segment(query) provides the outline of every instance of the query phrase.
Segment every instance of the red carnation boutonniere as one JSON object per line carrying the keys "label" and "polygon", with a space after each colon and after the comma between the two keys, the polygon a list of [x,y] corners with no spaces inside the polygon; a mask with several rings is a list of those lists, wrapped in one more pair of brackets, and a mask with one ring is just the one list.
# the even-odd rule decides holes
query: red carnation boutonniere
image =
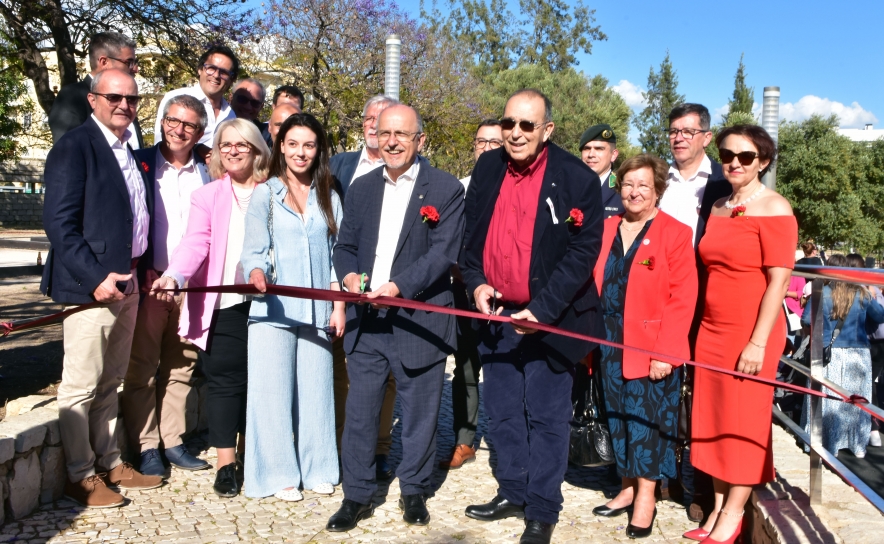
{"label": "red carnation boutonniere", "polygon": [[148,173],[149,171],[149,167],[147,163],[143,161],[142,160],[141,165],[145,173]]}
{"label": "red carnation boutonniere", "polygon": [[423,222],[427,222],[434,226],[438,223],[440,217],[438,212],[434,206],[425,206],[420,209],[420,213],[423,218]]}
{"label": "red carnation boutonniere", "polygon": [[640,262],[639,264],[646,266],[647,266],[649,271],[650,271],[654,270],[655,266],[655,258],[656,257],[652,256]]}
{"label": "red carnation boutonniere", "polygon": [[730,217],[733,218],[737,217],[742,216],[745,214],[746,210],[746,206],[744,205],[739,205],[741,206],[736,206],[732,211]]}
{"label": "red carnation boutonniere", "polygon": [[565,223],[572,223],[576,227],[581,227],[583,223],[583,219],[584,217],[583,212],[579,209],[575,208],[570,211],[569,217],[566,219]]}

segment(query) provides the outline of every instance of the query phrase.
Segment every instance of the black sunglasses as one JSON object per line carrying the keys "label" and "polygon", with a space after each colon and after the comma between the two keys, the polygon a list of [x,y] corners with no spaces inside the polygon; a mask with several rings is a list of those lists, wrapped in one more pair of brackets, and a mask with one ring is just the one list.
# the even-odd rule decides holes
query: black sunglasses
{"label": "black sunglasses", "polygon": [[243,105],[249,104],[255,108],[263,108],[265,102],[253,99],[243,94],[235,94],[234,97],[235,100],[238,104]]}
{"label": "black sunglasses", "polygon": [[91,92],[91,94],[104,97],[108,101],[111,106],[118,106],[124,98],[130,107],[137,107],[141,97],[136,95],[107,94],[103,93]]}
{"label": "black sunglasses", "polygon": [[508,131],[513,130],[517,124],[522,132],[527,133],[531,133],[537,128],[544,125],[546,123],[536,123],[526,120],[522,120],[518,121],[511,118],[504,118],[500,120],[501,128]]}
{"label": "black sunglasses", "polygon": [[752,164],[758,156],[759,153],[748,151],[737,153],[727,149],[721,148],[719,151],[719,156],[723,164],[730,164],[736,157],[742,166],[748,166]]}

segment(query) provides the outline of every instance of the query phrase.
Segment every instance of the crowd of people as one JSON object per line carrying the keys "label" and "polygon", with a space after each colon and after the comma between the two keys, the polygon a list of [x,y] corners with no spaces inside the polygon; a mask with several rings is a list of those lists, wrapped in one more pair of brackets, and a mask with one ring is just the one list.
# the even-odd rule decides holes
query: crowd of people
{"label": "crowd of people", "polygon": [[[92,73],[81,83],[63,88],[49,118],[55,142],[46,162],[44,224],[51,243],[42,291],[66,306],[101,303],[64,319],[64,370],[57,398],[68,474],[65,496],[89,507],[119,507],[124,490],[160,487],[170,465],[187,471],[211,468],[184,446],[186,400],[197,372],[206,376],[209,445],[217,450],[215,493],[300,501],[305,490],[330,496],[340,484],[344,499],[326,529],[347,532],[371,514],[379,481],[394,477],[388,460],[395,398],[401,405],[402,461],[396,466],[404,521],[421,525],[431,522],[427,502],[434,468],[455,469],[476,458],[480,368],[489,436],[497,453],[497,494],[465,507],[466,517],[487,522],[513,517],[526,519],[521,543],[550,542],[563,505],[561,489],[567,467],[574,377],[592,373],[602,390],[621,492],[592,511],[598,516],[628,516],[628,537],[649,537],[656,517],[655,488],[663,479],[680,488],[679,448],[687,437],[695,478],[683,484],[695,502],[687,513],[699,526],[684,537],[707,543],[735,541],[752,487],[774,479],[771,438],[772,387],[708,370],[693,370],[634,351],[616,349],[532,328],[532,321],[752,376],[773,377],[787,341],[789,310],[808,316],[803,286],[791,282],[799,231],[789,203],[759,179],[776,157],[776,144],[761,127],[745,125],[724,128],[715,138],[720,164],[705,154],[713,139],[707,107],[681,103],[668,116],[672,163],[644,153],[616,165],[618,139],[610,125],[590,126],[579,140],[580,158],[549,141],[555,128],[550,100],[536,89],[522,89],[508,98],[501,118],[479,122],[473,143],[476,163],[469,177],[459,180],[420,156],[427,137],[419,111],[386,96],[372,97],[363,108],[363,148],[333,155],[324,127],[304,109],[304,95],[292,85],[275,89],[269,121],[259,120],[267,92],[257,79],[238,79],[239,61],[231,49],[214,45],[199,58],[197,85],[166,93],[157,112],[154,146],[145,149],[135,117],[139,101],[135,44],[120,33],[94,35],[88,48]],[[857,389],[871,396],[871,371],[881,367],[881,328],[870,345],[865,323],[884,323],[880,293],[838,283],[824,288],[825,333],[834,346],[827,371],[836,382],[864,372]],[[871,422],[828,402],[823,415],[838,421],[826,447],[849,447],[858,455],[870,441]],[[453,354],[454,450],[437,460],[436,435],[447,358]],[[289,298],[267,293],[269,283],[366,294],[364,305]],[[513,324],[387,306],[383,296],[512,317]],[[122,405],[134,465],[123,460],[114,436],[121,380]],[[176,291],[181,288],[247,285],[261,294]],[[692,387],[692,407],[683,411],[685,384]]]}

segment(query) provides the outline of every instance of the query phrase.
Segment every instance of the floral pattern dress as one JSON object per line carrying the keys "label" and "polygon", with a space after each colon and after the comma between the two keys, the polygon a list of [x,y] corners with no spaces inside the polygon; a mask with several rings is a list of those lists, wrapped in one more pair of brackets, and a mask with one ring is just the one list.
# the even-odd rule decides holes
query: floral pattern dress
{"label": "floral pattern dress", "polygon": [[[676,448],[680,379],[680,373],[675,371],[662,380],[653,381],[648,378],[624,379],[622,371],[622,350],[601,345],[600,375],[609,428],[619,476],[626,478],[640,477],[653,480],[676,477]],[[601,298],[601,304],[607,340],[619,343],[624,343],[623,315],[627,282],[634,255],[652,222],[648,221],[631,246],[625,253],[619,230],[604,268]]]}

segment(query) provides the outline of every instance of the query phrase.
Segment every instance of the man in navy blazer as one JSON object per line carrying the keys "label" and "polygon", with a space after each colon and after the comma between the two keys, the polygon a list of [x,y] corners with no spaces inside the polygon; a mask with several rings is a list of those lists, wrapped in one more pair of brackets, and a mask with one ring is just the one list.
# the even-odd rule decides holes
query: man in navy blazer
{"label": "man in navy blazer", "polygon": [[[465,237],[459,263],[466,284],[480,312],[508,315],[515,319],[551,324],[572,331],[598,336],[602,325],[598,311],[599,298],[591,280],[591,271],[601,250],[602,220],[599,177],[578,158],[548,141],[554,127],[550,101],[538,90],[524,89],[509,97],[502,120],[504,147],[483,154],[474,168],[466,199]],[[517,326],[479,321],[479,349],[484,375],[485,410],[489,420],[489,434],[497,454],[498,495],[486,504],[468,506],[466,516],[488,522],[509,517],[525,517],[527,526],[520,542],[549,542],[563,504],[561,489],[567,465],[572,406],[570,402],[574,365],[591,351],[593,343],[539,332],[525,324]]]}
{"label": "man in navy blazer", "polygon": [[[463,230],[463,187],[455,177],[436,169],[417,156],[426,139],[419,114],[407,105],[396,105],[385,109],[378,120],[378,138],[385,165],[358,179],[351,188],[333,257],[336,274],[348,291],[359,292],[366,288],[370,299],[383,296],[408,298],[448,307],[454,305],[449,272],[456,260]],[[344,344],[350,381],[342,449],[344,502],[327,524],[329,531],[350,531],[362,519],[371,515],[373,494],[377,491],[375,453],[381,404],[389,374],[394,375],[403,409],[402,424],[403,458],[397,470],[402,496],[399,503],[407,523],[425,525],[431,519],[424,503],[430,488],[436,445],[436,431],[446,358],[456,347],[456,329],[454,316],[432,312],[385,307],[380,303],[348,306]]]}
{"label": "man in navy blazer", "polygon": [[149,489],[163,485],[161,476],[143,476],[122,460],[113,431],[118,411],[117,389],[127,369],[139,296],[133,272],[147,249],[152,193],[143,178],[143,171],[127,142],[139,99],[137,86],[130,73],[110,69],[95,75],[89,97],[93,115],[58,141],[47,156],[44,176],[46,187],[43,221],[51,244],[40,289],[55,301],[67,305],[102,303],[64,319],[64,358],[62,380],[58,390],[59,420],[68,477],[64,495],[81,504],[94,507],[122,506],[123,496],[107,488],[109,484],[125,489]]}

